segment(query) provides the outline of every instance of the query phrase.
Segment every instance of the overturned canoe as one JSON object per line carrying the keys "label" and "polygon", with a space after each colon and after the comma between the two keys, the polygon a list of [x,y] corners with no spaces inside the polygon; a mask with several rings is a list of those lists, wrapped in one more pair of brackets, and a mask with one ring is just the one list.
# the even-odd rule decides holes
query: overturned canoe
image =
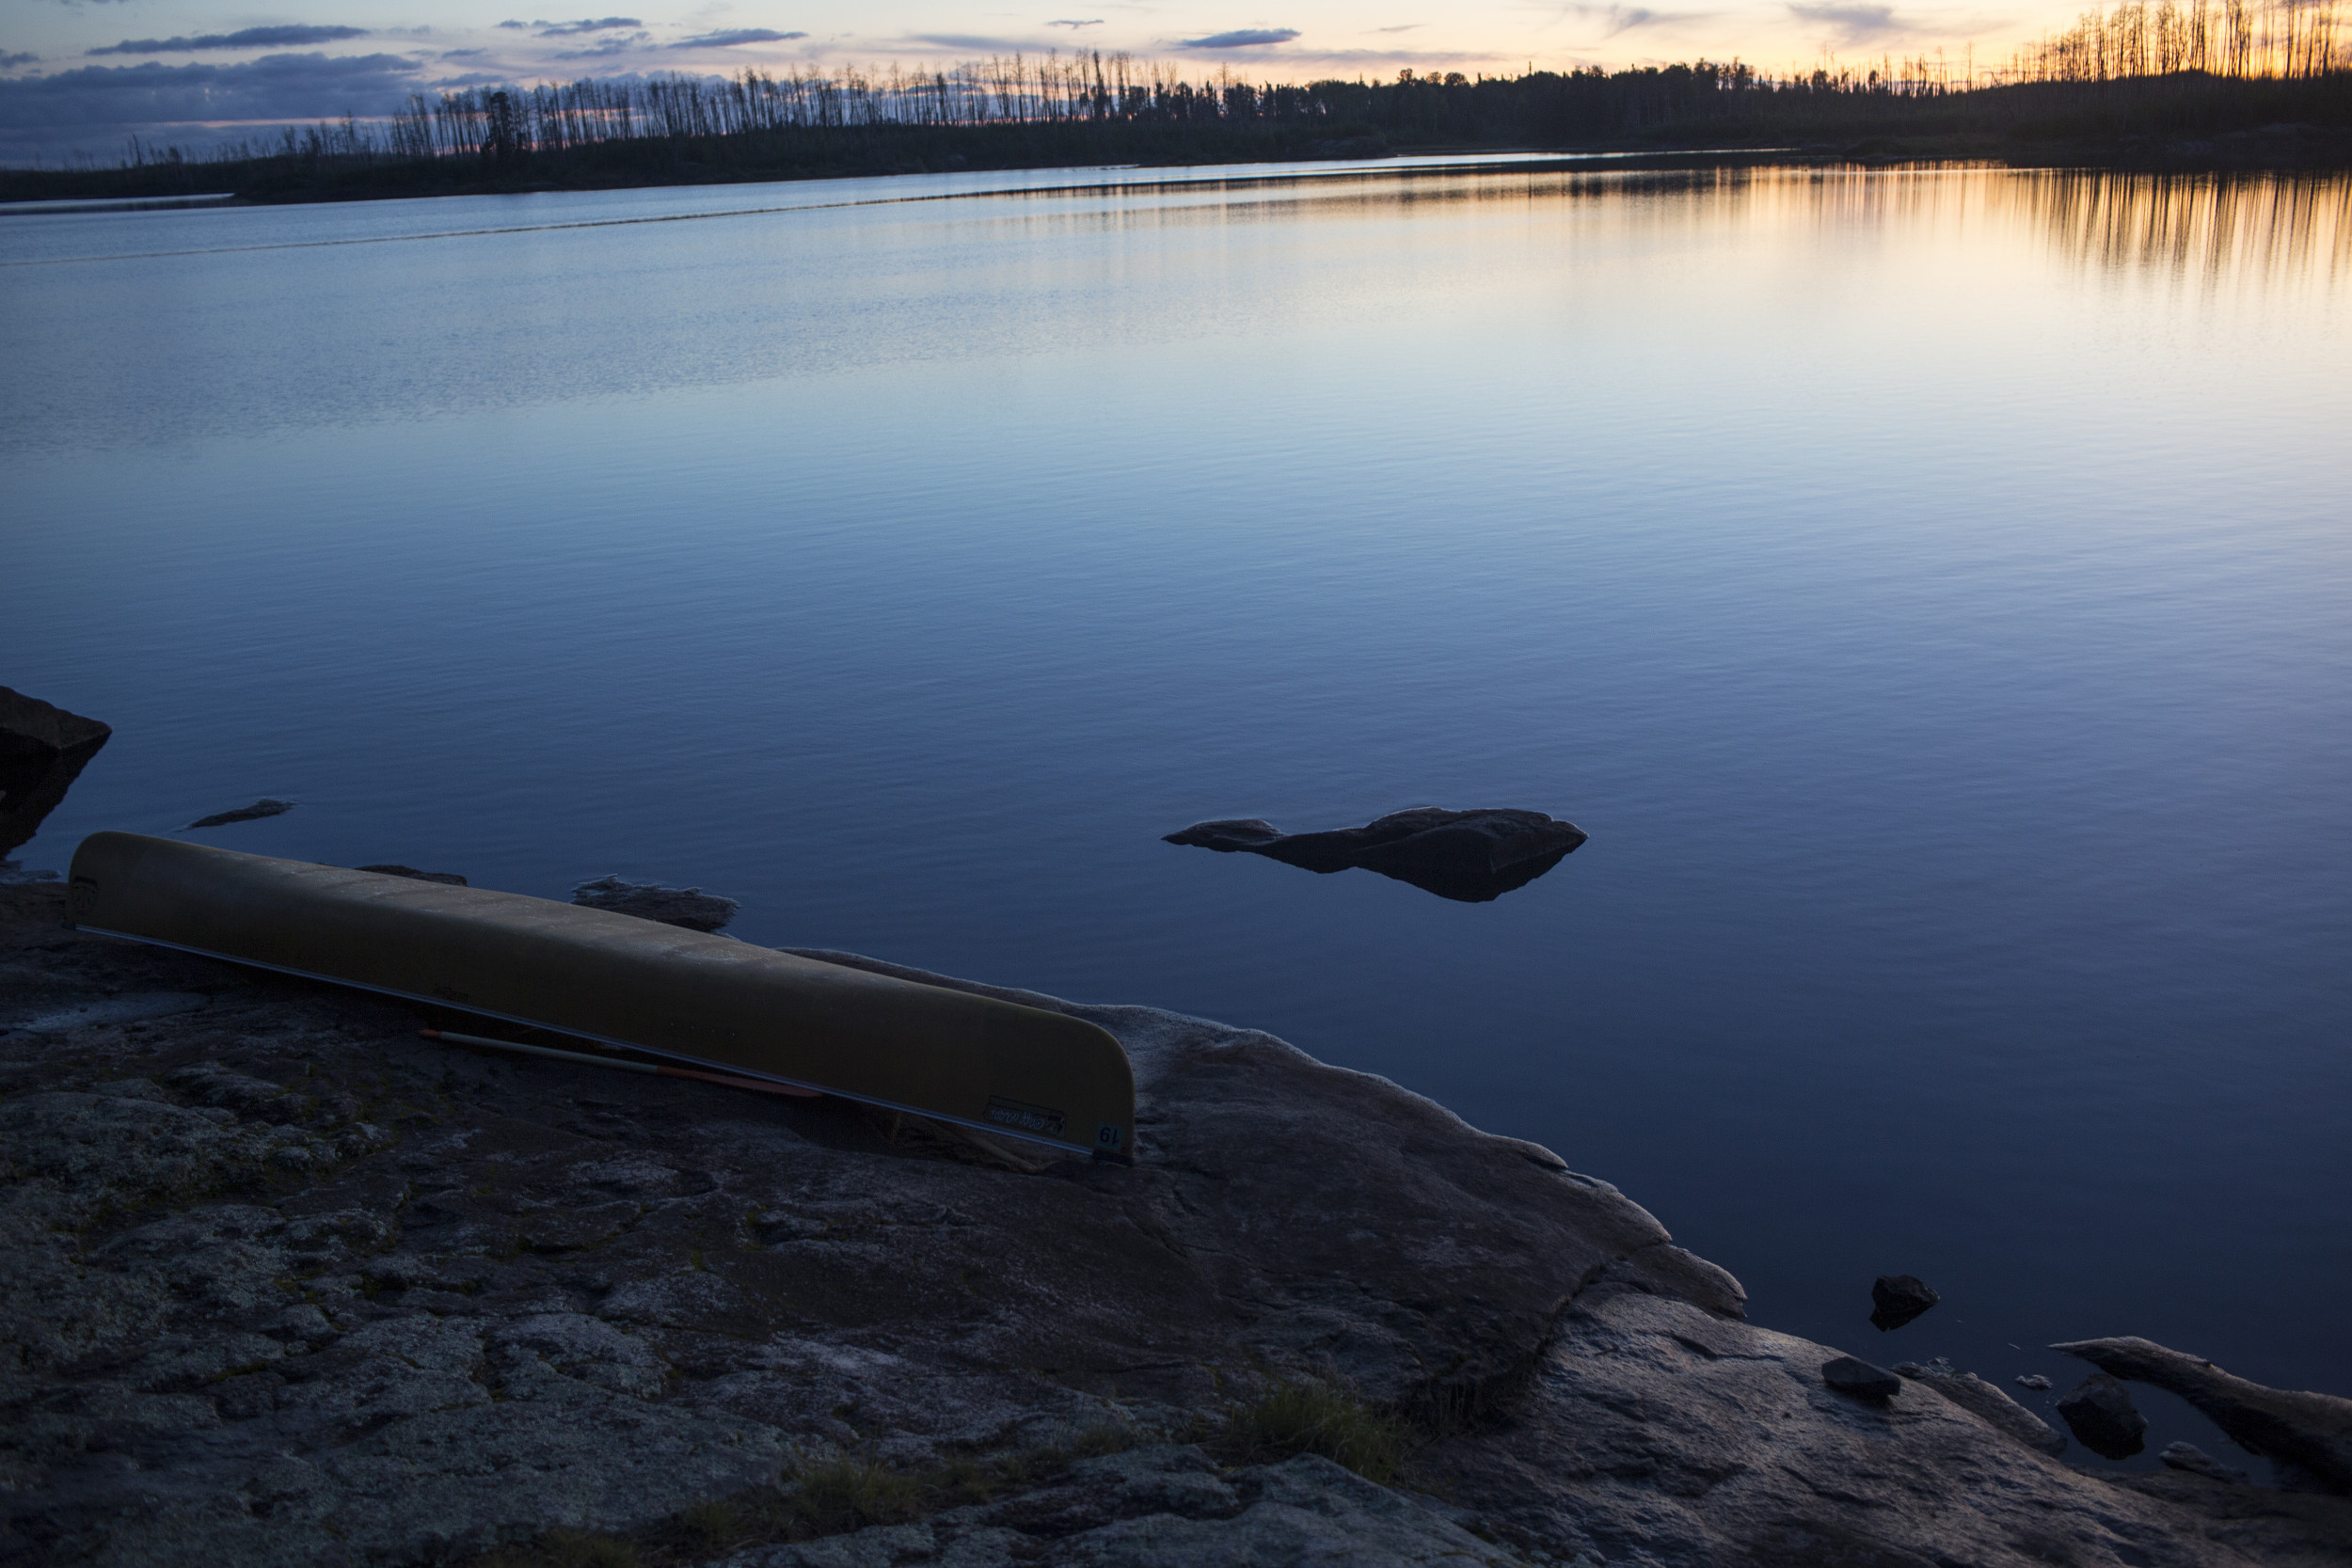
{"label": "overturned canoe", "polygon": [[1134,1093],[1131,1068],[1118,1041],[1100,1027],[1058,1013],[877,974],[612,912],[516,895],[320,865],[122,832],[98,832],[84,840],[72,861],[68,918],[76,927],[432,1003],[1121,1161],[1133,1157]]}

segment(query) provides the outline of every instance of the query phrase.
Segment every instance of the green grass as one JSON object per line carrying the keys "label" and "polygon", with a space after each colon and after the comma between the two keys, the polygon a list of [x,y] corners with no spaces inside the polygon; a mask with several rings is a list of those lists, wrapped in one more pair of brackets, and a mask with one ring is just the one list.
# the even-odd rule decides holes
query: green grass
{"label": "green grass", "polygon": [[645,1531],[628,1536],[558,1528],[528,1544],[501,1548],[472,1559],[467,1568],[672,1568],[760,1546],[800,1542],[916,1519],[954,1508],[981,1503],[1057,1476],[1083,1459],[1121,1451],[1144,1439],[1126,1426],[1106,1422],[1057,1444],[982,1456],[963,1456],[917,1469],[898,1469],[866,1455],[842,1454],[805,1465],[771,1485],[727,1498],[701,1501]]}
{"label": "green grass", "polygon": [[1409,1433],[1402,1422],[1375,1408],[1343,1381],[1327,1378],[1272,1385],[1251,1401],[1232,1409],[1218,1446],[1236,1463],[1263,1465],[1311,1452],[1331,1460],[1377,1484],[1388,1484],[1403,1466]]}

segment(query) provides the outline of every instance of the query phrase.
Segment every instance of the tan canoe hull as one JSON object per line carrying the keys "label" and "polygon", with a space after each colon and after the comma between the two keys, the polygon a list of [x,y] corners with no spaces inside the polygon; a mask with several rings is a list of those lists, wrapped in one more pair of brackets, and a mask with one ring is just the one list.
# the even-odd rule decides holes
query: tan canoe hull
{"label": "tan canoe hull", "polygon": [[70,874],[69,920],[77,927],[480,1013],[1120,1161],[1134,1155],[1133,1070],[1117,1040],[1098,1026],[1057,1013],[881,975],[616,913],[516,895],[302,863],[128,833],[99,832],[78,847]]}

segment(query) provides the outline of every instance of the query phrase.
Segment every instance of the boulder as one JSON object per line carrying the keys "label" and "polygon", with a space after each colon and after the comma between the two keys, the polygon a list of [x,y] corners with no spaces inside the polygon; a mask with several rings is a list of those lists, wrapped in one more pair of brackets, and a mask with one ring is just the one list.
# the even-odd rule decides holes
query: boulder
{"label": "boulder", "polygon": [[1920,1316],[1940,1301],[1940,1293],[1915,1276],[1908,1275],[1877,1277],[1871,1291],[1874,1307],[1870,1322],[1883,1332],[1900,1327]]}
{"label": "boulder", "polygon": [[190,823],[183,831],[199,830],[275,816],[292,811],[295,802],[269,798],[263,798],[246,806],[210,815]]}
{"label": "boulder", "polygon": [[675,888],[654,883],[632,883],[612,875],[577,885],[572,903],[706,932],[718,931],[732,921],[741,907],[736,900],[705,894],[700,888]]}
{"label": "boulder", "polygon": [[1820,1376],[1825,1386],[1839,1392],[1865,1399],[1882,1401],[1892,1398],[1902,1387],[1902,1380],[1895,1373],[1849,1355],[1837,1357],[1822,1365]]}
{"label": "boulder", "polygon": [[2118,1380],[2102,1372],[2094,1372],[2058,1402],[2057,1409],[2076,1438],[2094,1452],[2112,1460],[2127,1459],[2142,1451],[2148,1424],[2146,1417],[2136,1409],[2128,1391]]}
{"label": "boulder", "polygon": [[32,838],[44,818],[60,802],[75,779],[112,734],[110,727],[5,687],[0,687],[0,858]]}
{"label": "boulder", "polygon": [[1359,866],[1456,901],[1489,901],[1545,874],[1588,838],[1581,829],[1538,812],[1496,808],[1459,811],[1424,806],[1388,815],[1361,828],[1287,835],[1263,819],[1225,819],[1202,822],[1165,837],[1165,842],[1227,852],[1252,852],[1324,875]]}
{"label": "boulder", "polygon": [[2053,1387],[2052,1381],[2045,1375],[2029,1373],[2017,1375],[2013,1380],[2018,1386],[2033,1391],[2046,1391]]}
{"label": "boulder", "polygon": [[2090,1362],[2109,1377],[2144,1382],[2182,1397],[2206,1416],[2241,1448],[2308,1476],[2318,1486],[2340,1495],[2352,1495],[2352,1400],[2314,1392],[2279,1390],[2233,1376],[2212,1363],[2137,1338],[2115,1338],[2058,1344],[2052,1348]]}

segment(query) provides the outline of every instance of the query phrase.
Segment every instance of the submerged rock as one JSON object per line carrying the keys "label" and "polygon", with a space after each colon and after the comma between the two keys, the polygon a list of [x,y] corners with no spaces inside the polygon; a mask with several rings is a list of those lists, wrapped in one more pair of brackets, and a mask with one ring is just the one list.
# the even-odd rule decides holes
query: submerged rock
{"label": "submerged rock", "polygon": [[1873,1400],[1888,1400],[1900,1390],[1903,1381],[1895,1373],[1851,1356],[1841,1356],[1825,1363],[1821,1369],[1821,1380],[1829,1387],[1842,1393]]}
{"label": "submerged rock", "polygon": [[2103,1372],[2094,1372],[2058,1402],[2057,1409],[2076,1438],[2094,1452],[2112,1460],[2127,1459],[2142,1451],[2148,1424],[2145,1416],[2137,1410],[2128,1392],[2118,1380]]}
{"label": "submerged rock", "polygon": [[469,885],[466,877],[460,874],[421,870],[402,864],[390,863],[362,865],[356,868],[361,871],[462,887]]}
{"label": "submerged rock", "polygon": [[269,798],[263,798],[247,806],[207,816],[190,823],[183,831],[205,829],[269,817],[287,813],[294,809],[295,802]]}
{"label": "submerged rock", "polygon": [[0,687],[0,858],[33,837],[44,818],[60,802],[75,779],[111,736],[110,727],[5,687]]}
{"label": "submerged rock", "polygon": [[2302,1472],[2321,1488],[2352,1496],[2352,1400],[2314,1392],[2278,1390],[2227,1373],[2212,1363],[2135,1337],[2061,1343],[2051,1347],[2092,1363],[2106,1376],[2148,1383],[2187,1400],[2244,1449]]}
{"label": "submerged rock", "polygon": [[1883,1332],[1900,1327],[1922,1315],[1940,1301],[1940,1293],[1915,1275],[1901,1275],[1877,1277],[1871,1291],[1874,1307],[1870,1322]]}
{"label": "submerged rock", "polygon": [[579,884],[574,891],[572,903],[706,932],[716,932],[731,922],[740,909],[738,901],[703,893],[700,888],[675,888],[654,883],[631,883],[612,875]]}
{"label": "submerged rock", "polygon": [[1541,877],[1589,837],[1579,828],[1538,812],[1496,808],[1459,811],[1423,807],[1390,814],[1361,828],[1287,835],[1263,819],[1222,819],[1199,823],[1165,837],[1164,842],[1227,852],[1252,852],[1324,875],[1359,866],[1455,901],[1488,901]]}

